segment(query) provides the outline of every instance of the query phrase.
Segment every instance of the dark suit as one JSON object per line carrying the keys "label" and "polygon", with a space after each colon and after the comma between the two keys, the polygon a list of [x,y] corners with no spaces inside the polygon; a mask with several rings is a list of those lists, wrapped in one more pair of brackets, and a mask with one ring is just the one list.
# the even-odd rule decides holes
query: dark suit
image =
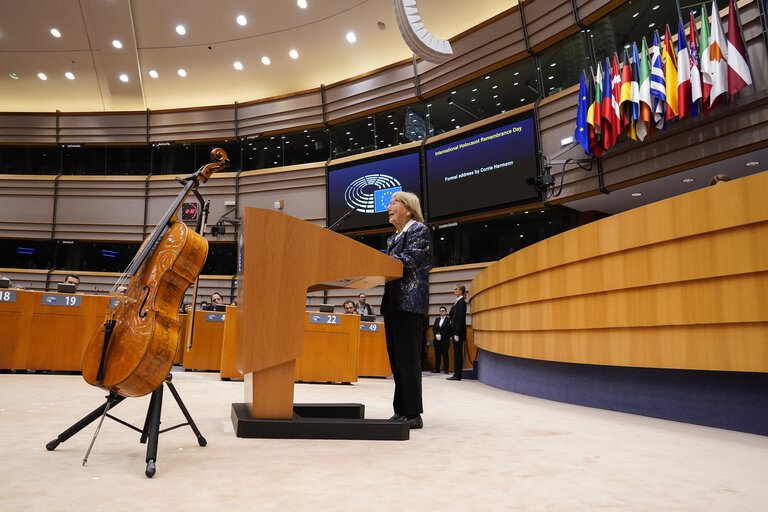
{"label": "dark suit", "polygon": [[[435,361],[434,371],[441,371],[441,358],[442,360],[442,369],[447,373],[449,370],[449,350],[453,333],[451,326],[450,318],[447,314],[444,318],[440,316],[436,318],[433,327],[433,333],[435,337],[434,343]],[[442,339],[437,340],[438,333]],[[442,327],[440,324],[441,318],[443,318]]]}
{"label": "dark suit", "polygon": [[[449,313],[450,321],[453,332],[454,364],[454,376],[457,380],[461,380],[463,365],[463,356],[464,344],[466,340],[466,302],[464,297],[460,297],[451,308]],[[458,336],[458,340],[454,339]]]}
{"label": "dark suit", "polygon": [[380,311],[384,317],[386,341],[390,364],[395,384],[393,404],[394,413],[411,418],[423,413],[421,379],[421,348],[427,323],[428,291],[428,276],[432,258],[431,235],[427,227],[418,222],[413,224],[398,238],[394,235],[387,240],[387,253],[403,263],[403,277],[386,283]]}

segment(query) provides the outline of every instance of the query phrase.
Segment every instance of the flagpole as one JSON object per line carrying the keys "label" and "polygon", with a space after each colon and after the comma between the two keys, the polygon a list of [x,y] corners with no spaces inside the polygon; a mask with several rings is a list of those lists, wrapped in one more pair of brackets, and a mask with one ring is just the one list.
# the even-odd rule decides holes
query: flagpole
{"label": "flagpole", "polygon": [[[729,16],[736,15],[736,25],[738,26],[741,38],[744,43],[744,52],[745,50],[744,60],[746,64],[750,74],[752,78],[752,83],[748,85],[751,85],[753,94],[755,90],[754,77],[755,76],[752,70],[748,54],[747,41],[744,37],[743,28],[738,10],[737,2],[733,1],[729,4],[733,6],[734,13],[729,8]],[[765,39],[765,32],[763,31],[764,41]],[[765,46],[768,48],[768,45]]]}

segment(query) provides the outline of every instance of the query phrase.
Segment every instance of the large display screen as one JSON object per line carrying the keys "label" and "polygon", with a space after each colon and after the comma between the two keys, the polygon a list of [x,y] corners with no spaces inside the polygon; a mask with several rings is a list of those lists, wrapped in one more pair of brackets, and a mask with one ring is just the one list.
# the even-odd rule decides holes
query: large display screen
{"label": "large display screen", "polygon": [[526,184],[526,178],[535,178],[537,174],[537,160],[533,119],[529,117],[462,138],[426,146],[428,216],[430,220],[526,201],[537,200],[539,195],[532,186]]}
{"label": "large display screen", "polygon": [[421,197],[420,163],[419,154],[413,151],[409,153],[380,157],[374,160],[357,161],[347,165],[331,166],[328,175],[328,222],[330,226],[349,213],[349,216],[334,230],[341,231],[386,227],[388,223],[387,206],[393,193],[400,190],[412,192]]}

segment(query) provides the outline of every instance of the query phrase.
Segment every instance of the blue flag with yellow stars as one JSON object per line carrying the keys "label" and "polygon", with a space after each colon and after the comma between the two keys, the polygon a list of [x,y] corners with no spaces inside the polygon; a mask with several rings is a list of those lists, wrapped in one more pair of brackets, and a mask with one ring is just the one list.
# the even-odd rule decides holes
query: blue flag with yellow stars
{"label": "blue flag with yellow stars", "polygon": [[584,72],[582,72],[580,83],[578,106],[576,122],[576,126],[574,134],[574,138],[583,148],[586,154],[590,155],[588,136],[587,114],[589,106],[590,100],[587,89]]}

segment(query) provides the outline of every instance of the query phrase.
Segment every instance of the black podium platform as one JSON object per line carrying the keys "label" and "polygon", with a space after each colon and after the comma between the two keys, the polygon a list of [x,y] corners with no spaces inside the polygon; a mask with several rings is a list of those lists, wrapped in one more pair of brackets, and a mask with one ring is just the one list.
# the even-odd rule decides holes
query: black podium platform
{"label": "black podium platform", "polygon": [[364,404],[294,404],[294,415],[292,419],[253,419],[244,403],[233,403],[231,415],[234,429],[237,437],[246,438],[313,439],[385,440],[409,440],[410,427],[405,423],[398,421],[370,419],[364,419]]}

